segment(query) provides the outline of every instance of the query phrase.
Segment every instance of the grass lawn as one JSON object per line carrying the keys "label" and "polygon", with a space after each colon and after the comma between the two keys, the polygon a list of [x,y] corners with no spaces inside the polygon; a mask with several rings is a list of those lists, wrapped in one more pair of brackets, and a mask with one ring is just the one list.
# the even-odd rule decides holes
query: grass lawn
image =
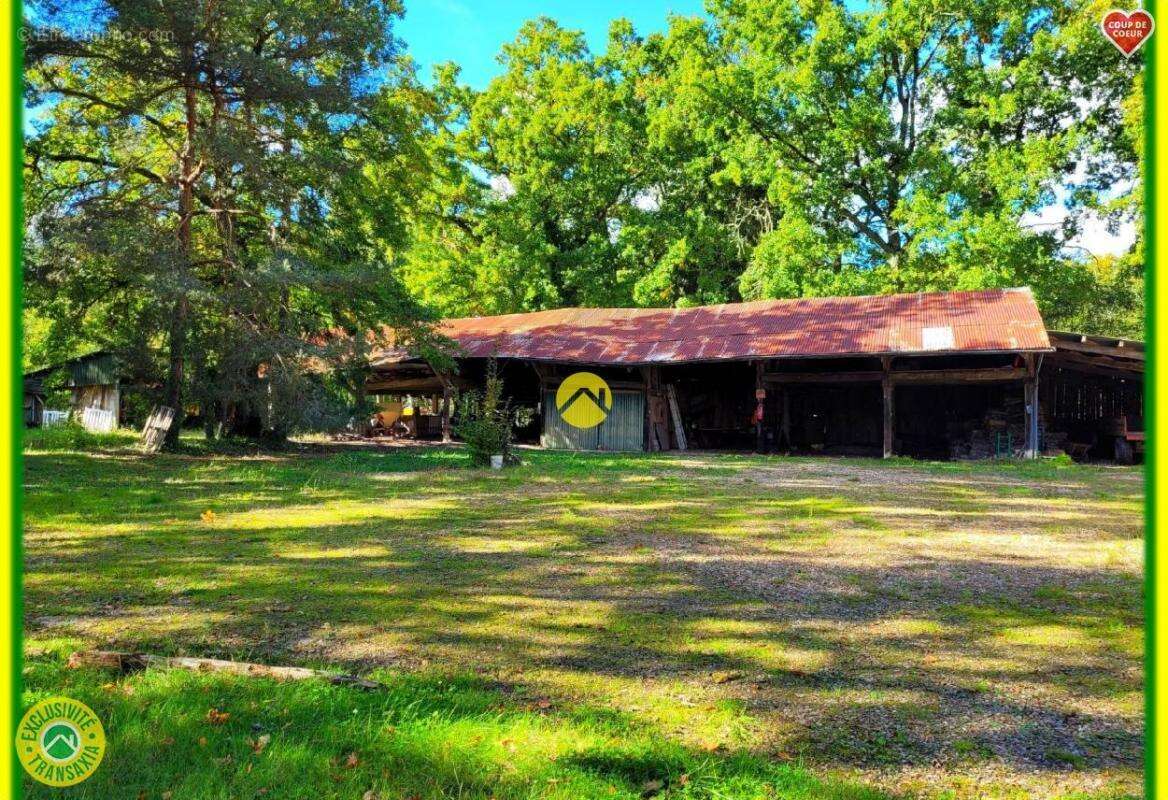
{"label": "grass lawn", "polygon": [[[499,473],[470,469],[458,448],[313,447],[285,454],[208,452],[142,457],[119,440],[71,443],[33,433],[26,444],[25,565],[26,703],[60,692],[88,702],[103,718],[111,744],[97,776],[65,792],[25,781],[28,797],[159,798],[677,798],[1118,798],[1142,795],[1142,471],[1045,463],[951,464],[740,456],[523,452],[525,465]],[[352,670],[385,682],[385,692],[154,669],[128,677],[63,667],[68,653],[83,646]]]}

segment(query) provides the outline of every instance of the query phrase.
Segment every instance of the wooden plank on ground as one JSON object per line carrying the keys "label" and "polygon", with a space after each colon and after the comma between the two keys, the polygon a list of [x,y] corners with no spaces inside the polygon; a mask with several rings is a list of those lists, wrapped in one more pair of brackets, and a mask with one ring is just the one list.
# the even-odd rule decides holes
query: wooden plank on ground
{"label": "wooden plank on ground", "polygon": [[122,673],[131,673],[151,666],[182,669],[200,672],[221,672],[252,677],[264,677],[279,680],[299,680],[319,678],[335,685],[346,685],[368,690],[385,688],[383,684],[351,675],[331,673],[300,667],[283,667],[208,658],[184,657],[168,657],[137,653],[92,650],[73,652],[66,665],[72,669],[83,668],[112,669]]}

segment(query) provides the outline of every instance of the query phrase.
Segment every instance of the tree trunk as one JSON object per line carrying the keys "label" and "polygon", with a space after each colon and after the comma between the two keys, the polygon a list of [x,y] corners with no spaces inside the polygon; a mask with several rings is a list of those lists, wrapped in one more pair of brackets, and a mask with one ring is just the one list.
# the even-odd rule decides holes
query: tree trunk
{"label": "tree trunk", "polygon": [[184,377],[186,334],[189,303],[184,293],[173,305],[169,334],[169,351],[170,365],[166,387],[165,405],[175,409],[176,417],[175,422],[167,433],[166,444],[171,445],[176,443],[184,415],[182,384]]}
{"label": "tree trunk", "polygon": [[354,432],[361,436],[368,436],[370,432],[370,416],[365,386],[365,376],[363,372],[357,376],[354,391],[355,396],[354,413]]}
{"label": "tree trunk", "polygon": [[[166,404],[176,410],[175,421],[167,435],[166,443],[171,446],[177,443],[184,415],[183,390],[189,311],[189,300],[184,280],[192,259],[192,219],[194,208],[195,154],[195,140],[197,133],[197,98],[194,85],[195,71],[192,65],[188,72],[185,90],[186,138],[180,158],[179,195],[179,222],[177,234],[181,261],[177,296],[173,306],[169,332],[169,358],[170,364],[166,389]],[[187,58],[189,64],[192,58],[188,47]]]}

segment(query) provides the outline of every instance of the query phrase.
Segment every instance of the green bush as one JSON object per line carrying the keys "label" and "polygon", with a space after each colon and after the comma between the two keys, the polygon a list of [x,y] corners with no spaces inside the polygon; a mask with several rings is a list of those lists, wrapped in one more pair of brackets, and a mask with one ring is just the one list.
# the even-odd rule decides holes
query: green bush
{"label": "green bush", "polygon": [[490,460],[490,456],[502,454],[506,464],[509,451],[509,435],[505,428],[493,420],[485,418],[469,419],[459,425],[456,430],[467,446],[473,464],[477,466],[486,466]]}
{"label": "green bush", "polygon": [[498,375],[496,362],[492,359],[488,362],[485,389],[482,393],[475,391],[466,392],[461,399],[459,418],[453,432],[464,441],[470,454],[472,464],[479,466],[489,465],[491,455],[503,455],[504,465],[518,462],[511,450],[513,435],[512,414],[508,404],[503,398],[503,384]]}

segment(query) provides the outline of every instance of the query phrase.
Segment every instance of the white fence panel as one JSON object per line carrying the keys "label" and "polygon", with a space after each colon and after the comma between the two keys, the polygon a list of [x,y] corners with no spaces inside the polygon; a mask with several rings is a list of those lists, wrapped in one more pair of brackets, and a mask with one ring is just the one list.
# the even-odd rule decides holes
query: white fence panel
{"label": "white fence panel", "polygon": [[117,426],[117,420],[113,412],[93,407],[88,407],[83,410],[81,417],[81,426],[88,431],[98,433],[107,433],[115,430]]}
{"label": "white fence panel", "polygon": [[52,410],[45,409],[42,413],[42,427],[47,428],[64,424],[68,418],[68,411]]}

